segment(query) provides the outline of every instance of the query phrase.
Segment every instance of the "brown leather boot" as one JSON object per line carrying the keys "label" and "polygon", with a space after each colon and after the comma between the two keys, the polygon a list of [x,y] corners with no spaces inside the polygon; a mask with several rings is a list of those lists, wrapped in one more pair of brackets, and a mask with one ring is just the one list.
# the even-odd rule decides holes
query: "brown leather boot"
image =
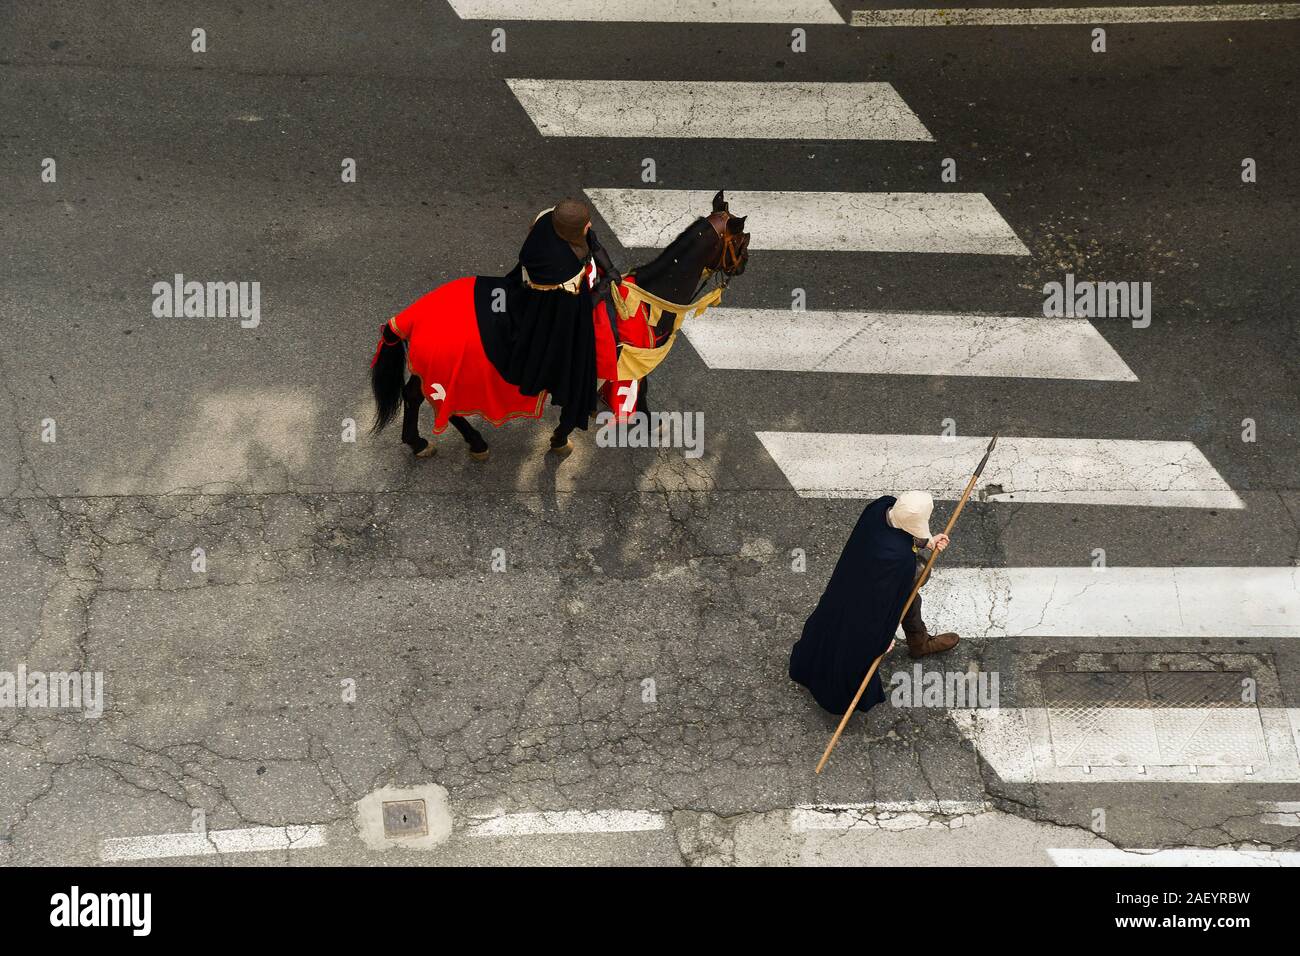
{"label": "brown leather boot", "polygon": [[959,635],[950,631],[934,636],[924,632],[919,634],[907,635],[907,642],[909,657],[915,659],[932,654],[945,652],[956,646],[959,641]]}

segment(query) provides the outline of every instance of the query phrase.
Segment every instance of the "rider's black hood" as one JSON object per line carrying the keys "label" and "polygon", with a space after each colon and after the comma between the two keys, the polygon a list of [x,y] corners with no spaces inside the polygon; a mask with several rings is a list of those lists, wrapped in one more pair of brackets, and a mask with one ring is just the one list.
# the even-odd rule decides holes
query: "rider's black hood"
{"label": "rider's black hood", "polygon": [[584,259],[580,259],[570,244],[556,232],[552,211],[547,211],[535,222],[519,252],[519,262],[527,272],[531,281],[540,284],[558,284],[572,279],[583,267]]}

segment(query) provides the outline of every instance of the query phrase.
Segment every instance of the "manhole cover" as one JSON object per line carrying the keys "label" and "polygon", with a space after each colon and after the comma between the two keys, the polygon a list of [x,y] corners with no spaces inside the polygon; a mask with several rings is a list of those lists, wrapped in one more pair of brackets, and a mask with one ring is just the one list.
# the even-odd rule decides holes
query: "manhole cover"
{"label": "manhole cover", "polygon": [[422,837],[428,835],[428,828],[425,801],[420,799],[412,800],[390,801],[382,803],[382,813],[385,836],[392,838],[407,837]]}

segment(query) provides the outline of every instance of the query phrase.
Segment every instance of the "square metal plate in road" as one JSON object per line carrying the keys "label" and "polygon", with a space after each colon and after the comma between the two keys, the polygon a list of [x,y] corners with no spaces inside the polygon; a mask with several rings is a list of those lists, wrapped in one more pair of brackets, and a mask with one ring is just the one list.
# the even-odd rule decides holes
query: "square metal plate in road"
{"label": "square metal plate in road", "polygon": [[389,801],[382,804],[383,823],[385,836],[390,838],[413,837],[422,837],[428,835],[428,827],[425,800],[415,800]]}
{"label": "square metal plate in road", "polygon": [[1248,673],[1219,671],[1183,672],[1158,671],[1100,672],[1074,671],[1041,675],[1054,759],[1057,766],[1110,767],[1202,766],[1251,767],[1267,763],[1268,754],[1260,712],[1253,702],[1243,701],[1243,685]]}

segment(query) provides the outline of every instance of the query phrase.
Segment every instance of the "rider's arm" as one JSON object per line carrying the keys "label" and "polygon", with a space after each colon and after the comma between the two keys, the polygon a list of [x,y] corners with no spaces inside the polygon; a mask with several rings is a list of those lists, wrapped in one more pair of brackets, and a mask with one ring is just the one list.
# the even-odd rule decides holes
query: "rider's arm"
{"label": "rider's arm", "polygon": [[621,283],[622,279],[621,273],[614,267],[607,251],[599,241],[593,228],[588,228],[585,235],[586,240],[596,264],[602,275],[608,277],[615,283]]}

